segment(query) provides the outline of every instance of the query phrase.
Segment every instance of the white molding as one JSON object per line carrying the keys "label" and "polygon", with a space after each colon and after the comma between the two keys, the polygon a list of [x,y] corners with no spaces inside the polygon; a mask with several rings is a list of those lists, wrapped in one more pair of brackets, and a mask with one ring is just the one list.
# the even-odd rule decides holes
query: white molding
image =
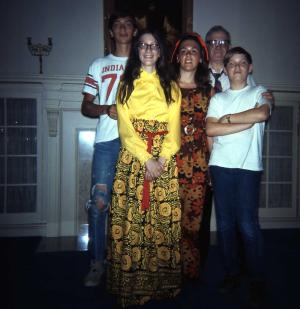
{"label": "white molding", "polygon": [[272,221],[264,221],[262,219],[260,223],[261,229],[285,229],[300,228],[300,221],[289,221],[281,220],[276,222]]}
{"label": "white molding", "polygon": [[58,128],[58,121],[59,111],[58,109],[48,108],[47,111],[48,129],[49,138],[50,137],[55,137],[57,136]]}
{"label": "white molding", "polygon": [[18,224],[4,225],[0,225],[0,237],[13,237],[42,236],[46,236],[46,232],[47,224],[45,223],[36,223],[34,224]]}
{"label": "white molding", "polygon": [[58,220],[55,222],[48,222],[47,224],[46,233],[46,237],[60,237],[60,232],[59,234],[60,227],[60,223]]}
{"label": "white molding", "polygon": [[300,84],[295,84],[293,85],[285,83],[275,82],[266,81],[262,81],[257,84],[262,85],[271,90],[275,92],[294,92],[299,93],[300,91]]}
{"label": "white molding", "polygon": [[[44,75],[34,74],[32,75],[0,75],[0,84],[7,83],[22,83],[26,84],[30,83],[35,84],[51,85],[59,84],[62,86],[61,90],[72,91],[74,85],[82,85],[84,80],[85,76],[81,75]],[[300,92],[300,85],[298,82],[294,84],[283,82],[279,81],[275,82],[263,80],[258,83],[262,85],[273,91],[294,92]]]}
{"label": "white molding", "polygon": [[[259,217],[259,222],[261,229],[283,229],[300,228],[300,219],[299,217],[295,218],[269,218]],[[217,228],[216,225],[215,218],[216,217],[212,216],[211,221],[211,232],[216,232]]]}
{"label": "white molding", "polygon": [[86,76],[72,75],[56,75],[48,76],[43,74],[42,76],[37,74],[35,75],[0,75],[0,83],[37,83],[41,84],[50,83],[56,83],[59,81],[67,84],[71,83],[82,83],[85,77]]}

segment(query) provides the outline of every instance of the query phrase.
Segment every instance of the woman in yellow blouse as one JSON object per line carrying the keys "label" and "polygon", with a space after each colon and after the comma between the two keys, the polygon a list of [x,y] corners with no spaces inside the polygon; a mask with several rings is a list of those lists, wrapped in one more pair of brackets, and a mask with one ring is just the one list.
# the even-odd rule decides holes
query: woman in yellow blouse
{"label": "woman in yellow blouse", "polygon": [[109,291],[116,295],[122,307],[138,304],[142,304],[152,299],[159,299],[167,297],[174,297],[179,292],[181,283],[181,267],[179,242],[181,235],[180,223],[181,213],[178,189],[178,173],[176,165],[175,155],[180,147],[180,107],[181,95],[176,83],[171,80],[168,72],[163,44],[156,33],[144,31],[136,38],[119,88],[117,100],[118,124],[122,147],[119,157],[113,190],[110,218],[110,228],[108,250],[108,272],[107,281]]}

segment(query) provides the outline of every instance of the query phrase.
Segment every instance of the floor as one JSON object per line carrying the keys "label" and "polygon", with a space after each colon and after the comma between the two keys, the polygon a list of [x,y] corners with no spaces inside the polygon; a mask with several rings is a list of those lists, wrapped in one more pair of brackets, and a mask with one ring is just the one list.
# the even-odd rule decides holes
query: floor
{"label": "floor", "polygon": [[[23,238],[0,238],[1,254],[0,274],[1,290],[0,307],[4,309],[31,309],[40,308],[71,309],[82,308],[87,309],[98,308],[119,308],[114,298],[106,292],[104,283],[97,288],[84,288],[82,279],[88,270],[89,258],[85,246],[80,239],[74,237],[46,239],[38,237],[25,237]],[[300,258],[300,229],[292,229],[288,230],[263,230],[265,245],[266,275],[268,287],[267,301],[264,308],[271,309],[299,308],[300,304],[299,298]],[[230,296],[224,297],[218,293],[216,287],[223,274],[217,245],[211,245],[208,260],[202,280],[185,286],[181,294],[174,300],[149,303],[142,308],[165,309],[171,308],[224,309],[247,309],[248,283],[244,279],[240,288]]]}

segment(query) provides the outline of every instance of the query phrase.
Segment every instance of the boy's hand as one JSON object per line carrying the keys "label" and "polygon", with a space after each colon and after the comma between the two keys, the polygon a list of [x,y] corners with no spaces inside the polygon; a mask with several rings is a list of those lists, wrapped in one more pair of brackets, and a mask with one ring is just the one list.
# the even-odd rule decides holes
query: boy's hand
{"label": "boy's hand", "polygon": [[228,118],[229,114],[227,114],[223,115],[220,119],[219,117],[218,123],[228,123],[227,116]]}
{"label": "boy's hand", "polygon": [[271,90],[267,90],[269,91],[262,93],[262,96],[266,99],[270,101],[272,110],[275,108],[275,99]]}
{"label": "boy's hand", "polygon": [[107,113],[109,117],[115,120],[117,120],[117,113],[116,104],[113,104],[108,107],[108,111]]}

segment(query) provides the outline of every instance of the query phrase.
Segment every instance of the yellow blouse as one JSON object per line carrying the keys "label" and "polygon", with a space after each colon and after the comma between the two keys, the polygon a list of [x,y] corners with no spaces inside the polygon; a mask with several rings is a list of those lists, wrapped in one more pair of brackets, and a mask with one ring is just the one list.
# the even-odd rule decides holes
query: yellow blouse
{"label": "yellow blouse", "polygon": [[169,105],[167,104],[163,90],[160,84],[158,76],[155,71],[152,74],[142,70],[139,78],[134,81],[134,89],[126,104],[121,104],[117,95],[118,127],[122,145],[143,164],[153,156],[147,152],[147,147],[146,142],[142,140],[136,132],[132,124],[132,120],[136,119],[147,120],[155,120],[168,123],[168,132],[164,139],[161,151],[160,156],[169,160],[172,155],[176,154],[180,147],[180,115],[181,93],[176,83],[172,83],[172,95],[173,101]]}

